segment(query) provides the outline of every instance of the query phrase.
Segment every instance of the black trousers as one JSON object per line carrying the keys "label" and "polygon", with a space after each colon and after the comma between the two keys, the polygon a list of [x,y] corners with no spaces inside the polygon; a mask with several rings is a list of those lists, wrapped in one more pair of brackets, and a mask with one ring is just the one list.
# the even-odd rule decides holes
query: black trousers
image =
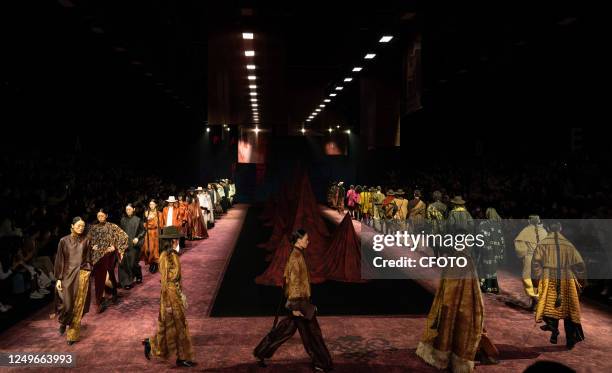
{"label": "black trousers", "polygon": [[309,320],[302,317],[296,317],[291,314],[282,320],[263,338],[254,351],[254,356],[260,359],[266,359],[271,358],[277,349],[294,335],[297,329],[299,332],[305,350],[310,357],[314,365],[325,370],[330,370],[333,366],[330,354],[325,344],[316,316]]}
{"label": "black trousers", "polygon": [[139,264],[140,254],[140,247],[129,247],[124,254],[123,258],[119,266],[118,272],[120,285],[123,287],[130,285],[133,283],[134,278],[142,279],[142,274],[141,269]]}
{"label": "black trousers", "polygon": [[[573,347],[577,343],[584,340],[584,334],[580,323],[575,323],[569,319],[564,319],[564,328],[566,336],[566,343],[568,347]],[[543,317],[547,327],[554,334],[559,334],[559,319],[556,319],[548,317]]]}

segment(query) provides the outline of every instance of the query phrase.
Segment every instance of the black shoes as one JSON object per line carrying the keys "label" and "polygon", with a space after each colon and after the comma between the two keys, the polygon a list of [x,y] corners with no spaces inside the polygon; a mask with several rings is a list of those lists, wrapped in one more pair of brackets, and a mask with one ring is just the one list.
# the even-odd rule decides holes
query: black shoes
{"label": "black shoes", "polygon": [[108,307],[108,302],[105,298],[98,307],[97,309],[97,313],[99,314],[104,312]]}
{"label": "black shoes", "polygon": [[62,325],[64,324],[60,325],[59,329],[59,333],[60,335],[64,335],[64,334],[66,330],[66,325]]}
{"label": "black shoes", "polygon": [[157,263],[154,263],[149,266],[149,272],[152,274],[156,273],[158,271],[158,267]]}
{"label": "black shoes", "polygon": [[553,344],[557,344],[557,338],[559,334],[559,331],[552,331],[552,333],[550,339],[550,343]]}
{"label": "black shoes", "polygon": [[146,359],[149,360],[150,360],[151,351],[151,347],[150,343],[149,338],[146,338],[141,341],[144,347],[144,354]]}
{"label": "black shoes", "polygon": [[176,361],[176,365],[179,367],[193,367],[197,365],[197,363],[187,360],[183,360],[177,359]]}

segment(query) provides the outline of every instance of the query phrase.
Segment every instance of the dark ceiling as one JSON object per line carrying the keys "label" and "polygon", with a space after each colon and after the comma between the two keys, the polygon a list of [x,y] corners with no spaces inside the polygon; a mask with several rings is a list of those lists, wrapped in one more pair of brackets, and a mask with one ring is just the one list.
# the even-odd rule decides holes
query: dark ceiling
{"label": "dark ceiling", "polygon": [[[256,58],[262,126],[290,132],[299,126],[333,84],[343,77],[353,63],[374,47],[381,34],[394,33],[398,42],[418,31],[423,37],[424,110],[459,111],[478,105],[501,111],[532,106],[541,101],[571,106],[584,95],[561,93],[584,91],[585,58],[589,56],[584,17],[575,6],[534,4],[530,2],[454,2],[452,6],[437,8],[430,2],[404,1],[381,1],[359,4],[349,1],[239,1],[63,0],[46,2],[23,0],[2,5],[3,36],[10,35],[6,57],[2,62],[3,97],[18,101],[57,104],[63,96],[82,107],[101,112],[105,106],[131,108],[136,121],[140,112],[152,107],[149,120],[163,117],[196,130],[212,117],[237,125],[252,124],[240,33],[247,30],[256,33]],[[335,103],[339,112],[353,121],[360,105],[357,84],[351,84]],[[228,78],[220,94],[209,78],[223,75],[217,68],[227,71]],[[103,103],[94,107],[77,92],[83,92]],[[209,124],[223,124],[215,119]],[[61,111],[62,105],[51,110]]]}

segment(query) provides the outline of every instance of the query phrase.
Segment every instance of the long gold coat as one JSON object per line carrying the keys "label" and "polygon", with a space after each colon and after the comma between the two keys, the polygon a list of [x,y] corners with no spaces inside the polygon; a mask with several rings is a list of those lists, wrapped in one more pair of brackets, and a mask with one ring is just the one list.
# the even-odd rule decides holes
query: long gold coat
{"label": "long gold coat", "polygon": [[[536,322],[541,322],[543,317],[549,317],[555,319],[570,319],[575,323],[580,323],[580,312],[579,293],[582,287],[581,283],[585,277],[585,264],[579,252],[562,234],[558,232],[559,250],[559,265],[561,272],[557,277],[557,256],[554,232],[550,232],[537,246],[533,255],[532,266],[535,277],[539,279],[538,290],[539,298],[535,316]],[[560,296],[557,303],[557,284],[559,280]]]}
{"label": "long gold coat", "polygon": [[191,340],[185,315],[185,307],[181,287],[181,269],[178,255],[173,251],[164,251],[161,255],[159,261],[159,271],[161,275],[161,292],[157,334],[150,339],[152,355],[165,359],[175,354],[179,360],[193,360],[194,355]]}
{"label": "long gold coat", "polygon": [[416,354],[429,364],[440,369],[448,368],[455,373],[472,372],[474,368],[474,359],[479,347],[484,325],[484,307],[480,289],[471,258],[467,258],[469,265],[462,269],[453,269],[444,271],[427,319],[425,331],[417,347]]}

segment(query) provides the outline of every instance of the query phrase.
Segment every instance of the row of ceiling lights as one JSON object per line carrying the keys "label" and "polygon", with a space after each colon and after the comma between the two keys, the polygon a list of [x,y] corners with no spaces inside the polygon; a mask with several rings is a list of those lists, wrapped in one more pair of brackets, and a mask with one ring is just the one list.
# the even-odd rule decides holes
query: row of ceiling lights
{"label": "row of ceiling lights", "polygon": [[259,113],[259,107],[257,87],[257,75],[255,74],[256,66],[254,63],[255,52],[254,48],[254,33],[250,32],[243,32],[242,37],[245,42],[245,49],[244,54],[247,59],[246,67],[248,75],[247,75],[249,95],[252,113],[252,119],[255,124],[255,132],[259,131],[258,125],[260,120]]}
{"label": "row of ceiling lights", "polygon": [[[304,122],[310,122],[315,119],[318,114],[323,111],[323,110],[344,88],[343,83],[350,83],[353,79],[353,75],[362,71],[364,66],[359,65],[352,68],[351,73],[353,74],[346,76],[343,80],[343,82],[335,86],[334,91],[329,94],[308,117]],[[390,42],[394,37],[389,35],[384,35],[379,39],[379,43],[385,44]],[[376,57],[376,53],[368,53],[364,56],[364,60],[371,60]],[[302,133],[304,133],[305,129],[303,125],[302,129]],[[332,130],[330,127],[330,133]]]}

